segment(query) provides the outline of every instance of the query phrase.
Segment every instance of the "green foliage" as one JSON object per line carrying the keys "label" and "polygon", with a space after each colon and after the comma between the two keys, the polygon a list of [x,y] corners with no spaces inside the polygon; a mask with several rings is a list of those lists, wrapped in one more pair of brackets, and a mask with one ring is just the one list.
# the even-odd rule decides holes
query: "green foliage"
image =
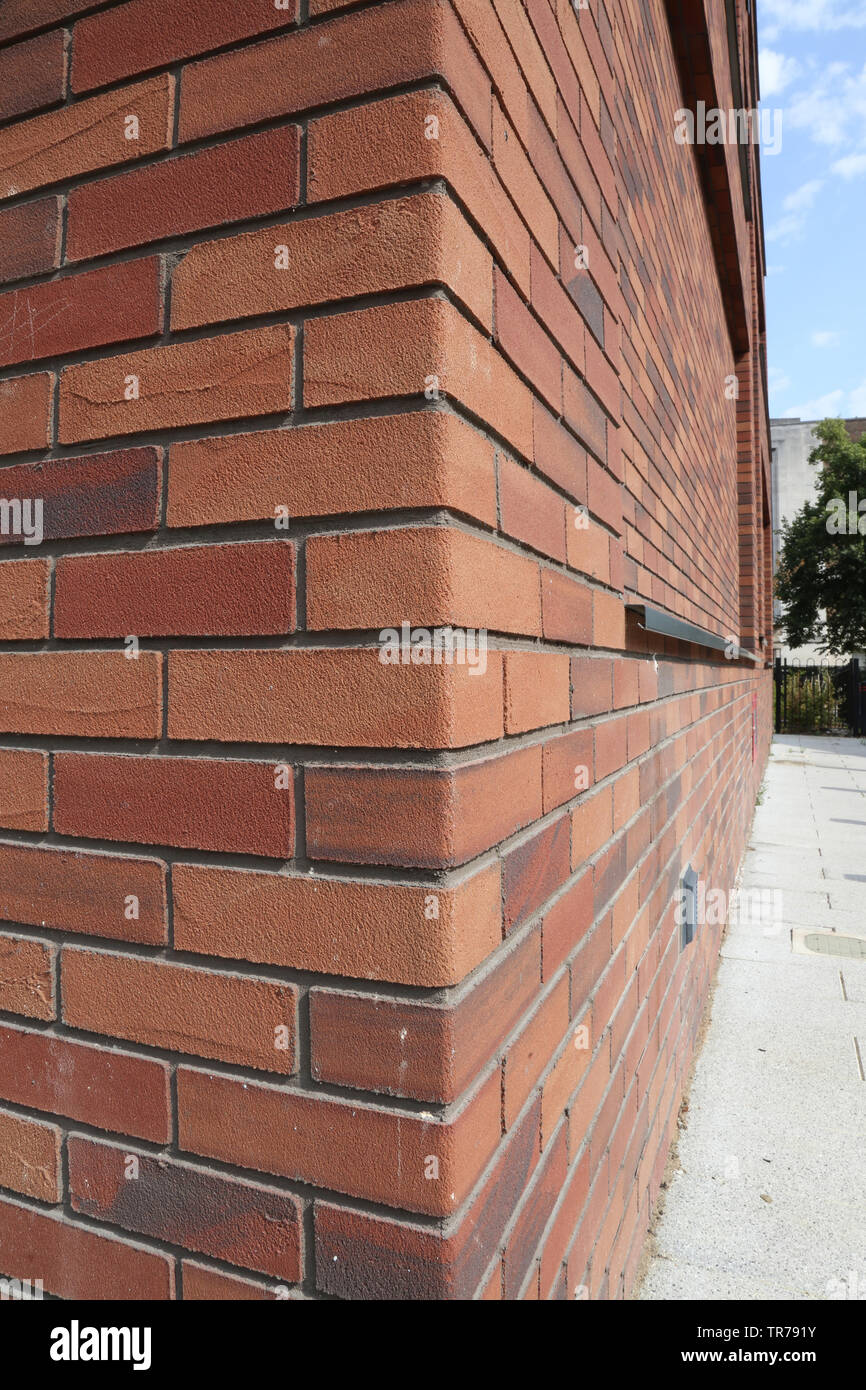
{"label": "green foliage", "polygon": [[806,503],[781,530],[782,542],[774,592],[785,608],[777,624],[789,647],[796,648],[813,642],[824,652],[841,655],[866,648],[866,506],[859,512],[858,503],[866,501],[866,439],[853,443],[840,419],[826,419],[814,429],[820,442],[810,455],[810,464],[819,468],[816,501]]}

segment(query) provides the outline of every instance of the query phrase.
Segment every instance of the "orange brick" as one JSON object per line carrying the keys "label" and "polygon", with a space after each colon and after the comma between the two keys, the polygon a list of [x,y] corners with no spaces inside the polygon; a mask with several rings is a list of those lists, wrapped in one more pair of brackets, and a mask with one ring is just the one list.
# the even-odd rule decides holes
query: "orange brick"
{"label": "orange brick", "polygon": [[[181,1067],[178,1073],[180,1147],[187,1151],[334,1189],[355,1196],[435,1216],[449,1215],[462,1204],[499,1143],[500,1133],[500,1085],[497,1071],[455,1117],[444,1122],[428,1115],[376,1109],[329,1096],[317,1096]],[[438,1159],[438,1176],[431,1177],[430,1157]]]}
{"label": "orange brick", "polygon": [[49,1021],[56,1017],[54,978],[55,948],[45,942],[3,933],[0,937],[0,1009],[30,1018]]}
{"label": "orange brick", "polygon": [[525,651],[508,651],[505,655],[505,689],[506,733],[517,733],[569,721],[569,668],[567,655]]}
{"label": "orange brick", "polygon": [[[485,232],[497,256],[526,297],[530,288],[530,237],[480,146],[450,97],[443,91],[430,89],[412,92],[325,115],[309,124],[308,193],[310,201],[341,197],[427,177],[445,179]],[[437,139],[424,138],[430,116],[438,120]]]}
{"label": "orange brick", "polygon": [[559,228],[557,212],[520,144],[517,134],[507,120],[497,100],[493,103],[493,153],[494,167],[535,240],[553,266],[558,263],[559,247]]}
{"label": "orange brick", "polygon": [[183,143],[210,134],[422,78],[442,76],[456,94],[484,145],[490,147],[490,84],[449,4],[436,0],[400,0],[387,11],[375,6],[359,13],[333,19],[326,26],[308,26],[300,31],[185,67],[180,114],[180,138]]}
{"label": "orange brick", "polygon": [[0,381],[0,455],[45,448],[50,441],[54,376],[50,373],[39,373],[34,375],[11,378]]}
{"label": "orange brick", "polygon": [[4,828],[32,831],[48,830],[48,754],[38,750],[0,749],[0,823]]}
{"label": "orange brick", "polygon": [[389,979],[396,983],[438,987],[457,983],[499,944],[502,938],[499,866],[494,866],[446,888],[310,877],[178,864],[173,871],[176,947],[180,950],[365,979]]}
{"label": "orange brick", "polygon": [[569,1026],[568,979],[566,974],[546,997],[532,1016],[508,1051],[504,1067],[504,1116],[506,1128],[511,1129],[536,1082],[560,1044]]}
{"label": "orange brick", "polygon": [[[165,74],[131,86],[64,107],[56,111],[0,129],[0,199],[165,150],[171,147],[175,77]],[[129,115],[138,117],[138,138],[127,138]]]}
{"label": "orange brick", "polygon": [[36,1121],[0,1109],[0,1186],[49,1203],[61,1200],[60,1147],[61,1132],[57,1126]]}
{"label": "orange brick", "polygon": [[[187,253],[174,275],[172,290],[172,327],[179,329],[281,311],[359,295],[381,293],[428,284],[446,284],[488,330],[492,328],[492,266],[490,256],[450,198],[434,193],[324,215],[236,237],[203,243]],[[288,261],[286,269],[276,268],[281,255]]]}
{"label": "orange brick", "polygon": [[[19,561],[0,561],[0,641],[37,640],[49,636],[49,595],[50,569],[47,560],[23,560]],[[36,519],[35,513],[23,511],[21,521],[29,528]],[[18,530],[18,520],[13,520],[10,512],[10,524],[14,524],[17,534],[27,534]]]}
{"label": "orange brick", "polygon": [[[68,367],[60,375],[60,437],[63,443],[290,410],[292,401],[292,359],[293,329],[287,325],[154,348]],[[136,390],[136,380],[138,396],[127,399],[127,393]]]}
{"label": "orange brick", "polygon": [[461,747],[499,737],[503,730],[501,652],[488,650],[486,671],[461,665],[389,665],[380,661],[379,649],[318,648],[275,651],[175,651],[169,657],[169,734],[170,738],[383,747]]}
{"label": "orange brick", "polygon": [[158,738],[161,729],[161,654],[142,651],[137,660],[127,660],[122,652],[53,652],[0,654],[0,729],[5,732],[98,737]]}
{"label": "orange brick", "polygon": [[445,527],[417,528],[313,537],[307,543],[307,626],[313,629],[373,628],[383,625],[399,626],[403,614],[415,626],[455,626],[540,635],[540,602],[537,566],[530,560],[476,536]]}
{"label": "orange brick", "polygon": [[314,319],[306,324],[304,344],[304,401],[310,407],[395,396],[423,396],[426,389],[454,397],[495,428],[526,458],[532,455],[532,398],[528,389],[486,339],[473,328],[455,307],[440,298],[389,305]]}
{"label": "orange brick", "polygon": [[493,445],[453,413],[424,411],[180,442],[172,446],[168,490],[167,523],[173,527],[212,525],[230,521],[273,519],[277,507],[283,506],[292,517],[398,509],[413,506],[448,507],[496,526],[496,483]]}
{"label": "orange brick", "polygon": [[107,952],[65,947],[61,959],[63,1019],[69,1026],[149,1045],[277,1073],[294,1072],[297,993],[294,987],[250,976],[204,970]]}

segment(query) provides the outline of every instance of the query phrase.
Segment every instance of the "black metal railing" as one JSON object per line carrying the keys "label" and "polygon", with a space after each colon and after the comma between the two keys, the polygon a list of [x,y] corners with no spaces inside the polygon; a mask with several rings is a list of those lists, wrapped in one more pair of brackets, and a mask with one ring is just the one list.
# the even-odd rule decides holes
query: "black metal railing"
{"label": "black metal railing", "polygon": [[866,687],[858,658],[841,660],[830,658],[824,660],[802,661],[776,657],[774,669],[775,693],[775,733],[845,734],[858,736],[866,731]]}

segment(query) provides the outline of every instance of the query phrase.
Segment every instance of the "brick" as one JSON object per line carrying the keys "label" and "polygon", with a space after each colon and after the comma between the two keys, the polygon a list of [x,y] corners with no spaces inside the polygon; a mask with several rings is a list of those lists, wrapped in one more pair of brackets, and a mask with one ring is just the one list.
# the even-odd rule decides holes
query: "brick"
{"label": "brick", "polygon": [[498,101],[493,102],[493,161],[495,170],[531,233],[533,238],[553,264],[557,264],[559,246],[558,215],[555,207],[522,148],[514,130],[504,116]]}
{"label": "brick", "polygon": [[48,829],[48,755],[41,750],[0,749],[0,825],[8,830],[43,831]]}
{"label": "brick", "polygon": [[391,86],[429,77],[442,77],[456,91],[477,133],[488,148],[490,144],[490,84],[449,5],[437,0],[402,0],[388,11],[373,7],[361,13],[334,18],[324,30],[316,26],[185,67],[179,128],[181,142]]}
{"label": "brick", "polygon": [[[307,544],[307,625],[311,629],[375,628],[384,621],[398,628],[403,614],[410,615],[413,626],[456,626],[465,629],[535,634],[540,633],[540,604],[537,569],[531,561],[479,537],[441,526],[311,537]],[[487,653],[478,649],[479,637],[466,652],[480,672]]]}
{"label": "brick", "polygon": [[0,1203],[0,1248],[8,1277],[28,1279],[38,1269],[46,1292],[67,1299],[97,1300],[110,1299],[135,1300],[166,1300],[173,1296],[173,1259],[159,1252],[147,1250],[69,1221],[65,1216],[32,1209],[3,1199]]}
{"label": "brick", "polygon": [[162,725],[161,693],[161,655],[142,651],[136,660],[127,660],[122,652],[58,652],[0,654],[0,727],[5,732],[100,737],[156,738]]}
{"label": "brick", "polygon": [[593,735],[590,729],[582,729],[562,735],[550,737],[543,748],[543,797],[545,813],[573,799],[580,791],[585,791],[592,779],[593,759]]}
{"label": "brick", "polygon": [[543,634],[548,640],[572,643],[589,644],[592,638],[593,593],[586,585],[561,572],[550,569],[542,570],[542,616]]}
{"label": "brick", "polygon": [[[563,1111],[588,1068],[593,1049],[589,1013],[580,1017],[566,1039],[565,1045],[555,1065],[545,1078],[542,1099],[542,1144],[546,1145],[559,1125]],[[572,1144],[570,1152],[577,1152],[579,1144]],[[590,1030],[589,1046],[585,1030]]]}
{"label": "brick", "polygon": [[[43,499],[42,526],[44,540],[156,530],[158,524],[162,473],[162,449],[147,447],[8,466],[3,471],[3,485],[8,496],[21,498],[36,497]],[[0,535],[0,545],[14,543],[13,538]]]}
{"label": "brick", "polygon": [[20,845],[0,841],[0,918],[6,921],[157,945],[167,941],[165,866],[158,860],[91,852]]}
{"label": "brick", "polygon": [[[50,568],[48,561],[35,560],[11,560],[0,562],[0,638],[4,641],[37,640],[49,636],[49,602]],[[28,529],[37,520],[32,510],[29,515],[22,512],[22,523]],[[20,537],[27,532],[16,528],[9,533],[10,541],[13,535]],[[11,512],[10,520],[14,522]]]}
{"label": "brick", "polygon": [[620,484],[591,458],[588,462],[588,502],[590,511],[614,531],[619,534],[622,530],[622,490]]}
{"label": "brick", "polygon": [[612,794],[609,787],[584,799],[572,812],[572,867],[577,868],[605,844],[612,834]]}
{"label": "brick", "polygon": [[538,401],[533,400],[533,457],[536,468],[576,501],[584,503],[586,498],[586,451],[567,430],[560,425]]}
{"label": "brick", "polygon": [[162,300],[160,266],[156,257],[128,262],[17,291],[0,296],[0,366],[51,357],[111,343],[148,337],[160,332],[162,325]]}
{"label": "brick", "polygon": [[604,648],[621,649],[626,646],[625,627],[625,607],[620,597],[612,595],[596,590],[593,595],[593,639],[595,646]]}
{"label": "brick", "polygon": [[73,188],[68,199],[67,259],[76,261],[235,221],[277,213],[296,205],[299,191],[299,143],[297,127],[291,126],[239,138],[213,148]]}
{"label": "brick", "polygon": [[61,753],[54,754],[54,826],[58,833],[90,838],[174,845],[184,848],[267,855],[278,858],[291,858],[294,845],[293,785],[290,774],[285,788],[273,763],[224,759]]}
{"label": "brick", "polygon": [[50,440],[54,378],[51,373],[40,373],[32,375],[10,378],[0,381],[0,455],[45,448]]}
{"label": "brick", "polygon": [[345,991],[317,988],[310,991],[311,1073],[317,1081],[442,1103],[453,1101],[470,1085],[529,1006],[539,986],[539,935],[536,931],[523,936],[454,1005],[428,1005],[419,1000],[404,1001]]}
{"label": "brick", "polygon": [[[72,1135],[68,1145],[70,1202],[75,1211],[95,1220],[111,1222],[128,1230],[292,1282],[301,1279],[300,1201],[286,1192],[227,1176],[205,1168]],[[136,1159],[135,1179],[128,1177],[129,1157]]]}
{"label": "brick", "polygon": [[444,868],[467,862],[541,815],[541,750],[536,747],[450,769],[434,770],[357,767],[307,767],[304,774],[306,851],[311,858],[348,862],[400,864],[417,867]]}
{"label": "brick", "polygon": [[586,513],[575,512],[567,528],[568,564],[570,568],[592,577],[600,584],[611,584],[610,557],[611,538],[606,530],[589,519]]}
{"label": "brick", "polygon": [[56,268],[59,261],[60,243],[60,199],[49,197],[0,211],[0,283],[12,281]]}
{"label": "brick", "polygon": [[169,526],[198,526],[238,520],[273,519],[276,506],[285,506],[293,517],[398,509],[410,506],[447,506],[495,526],[496,494],[493,447],[482,435],[451,413],[419,411],[406,414],[333,422],[177,443],[173,446],[169,474],[167,520]]}
{"label": "brick", "polygon": [[316,1286],[323,1291],[344,1298],[385,1299],[471,1299],[502,1238],[508,1220],[533,1171],[538,1155],[538,1109],[534,1106],[507,1143],[489,1177],[461,1223],[449,1234],[317,1201],[314,1208]]}
{"label": "brick", "polygon": [[234,1276],[191,1260],[182,1260],[184,1301],[226,1301],[276,1299],[287,1296],[281,1290],[283,1286],[274,1287],[255,1280]]}
{"label": "brick", "polygon": [[[174,78],[168,74],[87,100],[79,102],[0,130],[0,200],[171,148]],[[139,138],[127,139],[126,117],[130,114],[138,117]]]}
{"label": "brick", "polygon": [[551,979],[561,964],[568,959],[591,927],[593,914],[593,888],[591,871],[587,871],[558,898],[545,914],[542,925],[542,947],[543,969],[545,981]]}
{"label": "brick", "polygon": [[75,43],[72,73],[72,90],[79,92],[118,81],[146,70],[172,63],[294,23],[297,17],[297,5],[239,7],[230,0],[212,0],[204,9],[194,0],[131,0],[119,9],[109,9],[80,20],[75,27]]}
{"label": "brick", "polygon": [[294,987],[254,977],[198,969],[151,959],[66,947],[61,958],[63,1018],[66,1025],[152,1046],[287,1075],[294,1071],[297,993]]}
{"label": "brick", "polygon": [[[169,737],[182,739],[292,743],[366,747],[464,747],[502,734],[501,654],[488,649],[486,672],[459,665],[384,665],[376,649],[318,648],[276,651],[176,651],[169,657]],[[322,703],[322,692],[329,691],[328,703]],[[351,689],[351,701],[342,698]]]}
{"label": "brick", "polygon": [[552,130],[556,130],[556,82],[547,64],[546,57],[534,34],[523,5],[517,0],[494,0],[494,6],[535,101]]}
{"label": "brick", "polygon": [[569,987],[567,973],[540,1004],[509,1048],[504,1062],[503,1112],[506,1129],[511,1129],[539,1078],[557,1049],[569,1027]]}
{"label": "brick", "polygon": [[[450,97],[443,91],[427,88],[327,114],[311,122],[308,131],[308,197],[310,201],[337,198],[426,178],[445,180],[484,231],[496,255],[527,298],[530,286],[530,237],[474,135]],[[438,121],[438,139],[422,138],[431,115]]]}
{"label": "brick", "polygon": [[529,391],[495,350],[450,303],[439,299],[387,305],[310,320],[305,329],[304,402],[312,408],[346,401],[422,395],[429,386],[429,377],[438,377],[438,391],[454,398],[498,430],[521,455],[532,456],[532,399]]}
{"label": "brick", "polygon": [[159,1143],[167,1143],[170,1131],[169,1072],[164,1063],[125,1052],[2,1024],[0,1028],[0,1095],[7,1101],[64,1116],[75,1121]]}
{"label": "brick", "polygon": [[537,392],[557,414],[561,411],[562,396],[560,356],[545,330],[512,288],[498,268],[495,275],[496,340],[517,368],[531,383]]}
{"label": "brick", "polygon": [[92,0],[5,0],[0,17],[0,40],[17,38],[32,31],[59,21],[65,21],[84,10],[91,7]]}
{"label": "brick", "polygon": [[278,541],[263,543],[181,547],[159,551],[142,551],[62,558],[56,564],[54,615],[54,634],[60,638],[171,635],[215,635],[282,634],[295,630],[294,545]]}
{"label": "brick", "polygon": [[[309,219],[200,245],[187,254],[173,277],[172,325],[181,328],[297,308],[361,294],[375,294],[434,283],[446,284],[488,330],[492,327],[492,259],[451,200],[439,193],[427,193]],[[275,266],[280,255],[288,260],[287,269]]]}
{"label": "brick", "polygon": [[40,941],[4,934],[0,938],[0,1009],[27,1017],[48,1021],[56,1017],[54,982],[54,948]]}
{"label": "brick", "polygon": [[[207,422],[286,411],[291,409],[293,329],[287,325],[160,347],[68,367],[62,372],[60,387],[60,439],[64,443]],[[138,398],[125,399],[129,376],[138,378]]]}
{"label": "brick", "polygon": [[584,370],[585,355],[583,322],[570,303],[567,294],[534,244],[531,253],[531,303],[536,314],[546,326],[548,332],[568,358],[579,373]]}
{"label": "brick", "polygon": [[506,933],[530,918],[569,877],[570,831],[568,815],[561,817],[545,828],[528,837],[503,857],[503,916]]}
{"label": "brick", "polygon": [[585,655],[571,657],[571,675],[572,695],[571,708],[572,718],[582,718],[595,714],[608,712],[612,707],[612,677],[613,663],[608,659]]}
{"label": "brick", "polygon": [[529,1271],[544,1229],[565,1183],[567,1168],[567,1142],[566,1125],[562,1129],[553,1142],[547,1155],[542,1158],[531,1188],[509,1237],[503,1259],[503,1298],[510,1300],[515,1298]]}
{"label": "brick", "polygon": [[566,423],[574,432],[585,446],[598,458],[604,461],[606,454],[607,424],[604,411],[581,379],[564,363],[563,372],[563,416]]}
{"label": "brick", "polygon": [[566,508],[561,497],[538,478],[506,457],[501,457],[499,470],[502,528],[507,534],[550,557],[564,562],[566,547],[565,528]]}
{"label": "brick", "polygon": [[[179,1141],[183,1150],[330,1188],[355,1196],[435,1216],[446,1216],[460,1207],[498,1145],[500,1134],[500,1090],[497,1072],[484,1084],[456,1116],[444,1123],[427,1116],[372,1108],[336,1099],[253,1083],[245,1083],[182,1066],[178,1070]],[[430,1156],[438,1159],[439,1177],[427,1178]]]}
{"label": "brick", "polygon": [[0,51],[0,121],[24,115],[62,101],[65,93],[66,63],[64,31],[56,30]]}
{"label": "brick", "polygon": [[452,887],[426,888],[422,886],[310,877],[180,864],[173,871],[176,948],[196,953],[361,978],[435,987],[458,983],[496,948],[502,938],[499,869],[494,865]]}
{"label": "brick", "polygon": [[505,689],[506,729],[508,733],[517,733],[568,721],[569,693],[568,658],[565,654],[528,651],[508,651],[505,655]]}
{"label": "brick", "polygon": [[62,1189],[60,1174],[60,1131],[56,1126],[42,1123],[0,1109],[0,1186],[39,1200],[51,1203],[60,1201]]}

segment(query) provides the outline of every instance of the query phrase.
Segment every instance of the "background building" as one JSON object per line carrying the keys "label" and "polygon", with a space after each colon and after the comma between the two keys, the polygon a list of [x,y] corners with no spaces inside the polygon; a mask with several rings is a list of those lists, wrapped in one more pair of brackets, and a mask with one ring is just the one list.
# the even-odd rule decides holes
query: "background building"
{"label": "background building", "polygon": [[[816,481],[818,469],[808,461],[818,442],[813,429],[820,422],[786,418],[775,418],[770,421],[773,462],[773,568],[775,573],[780,551],[782,522],[791,520],[806,502],[815,500],[817,493]],[[791,650],[778,636],[775,643],[775,651],[785,659],[803,662],[826,660],[819,648],[812,644]],[[866,420],[859,418],[843,421],[853,441],[859,440],[866,431]],[[774,601],[774,615],[778,618],[781,605]]]}

